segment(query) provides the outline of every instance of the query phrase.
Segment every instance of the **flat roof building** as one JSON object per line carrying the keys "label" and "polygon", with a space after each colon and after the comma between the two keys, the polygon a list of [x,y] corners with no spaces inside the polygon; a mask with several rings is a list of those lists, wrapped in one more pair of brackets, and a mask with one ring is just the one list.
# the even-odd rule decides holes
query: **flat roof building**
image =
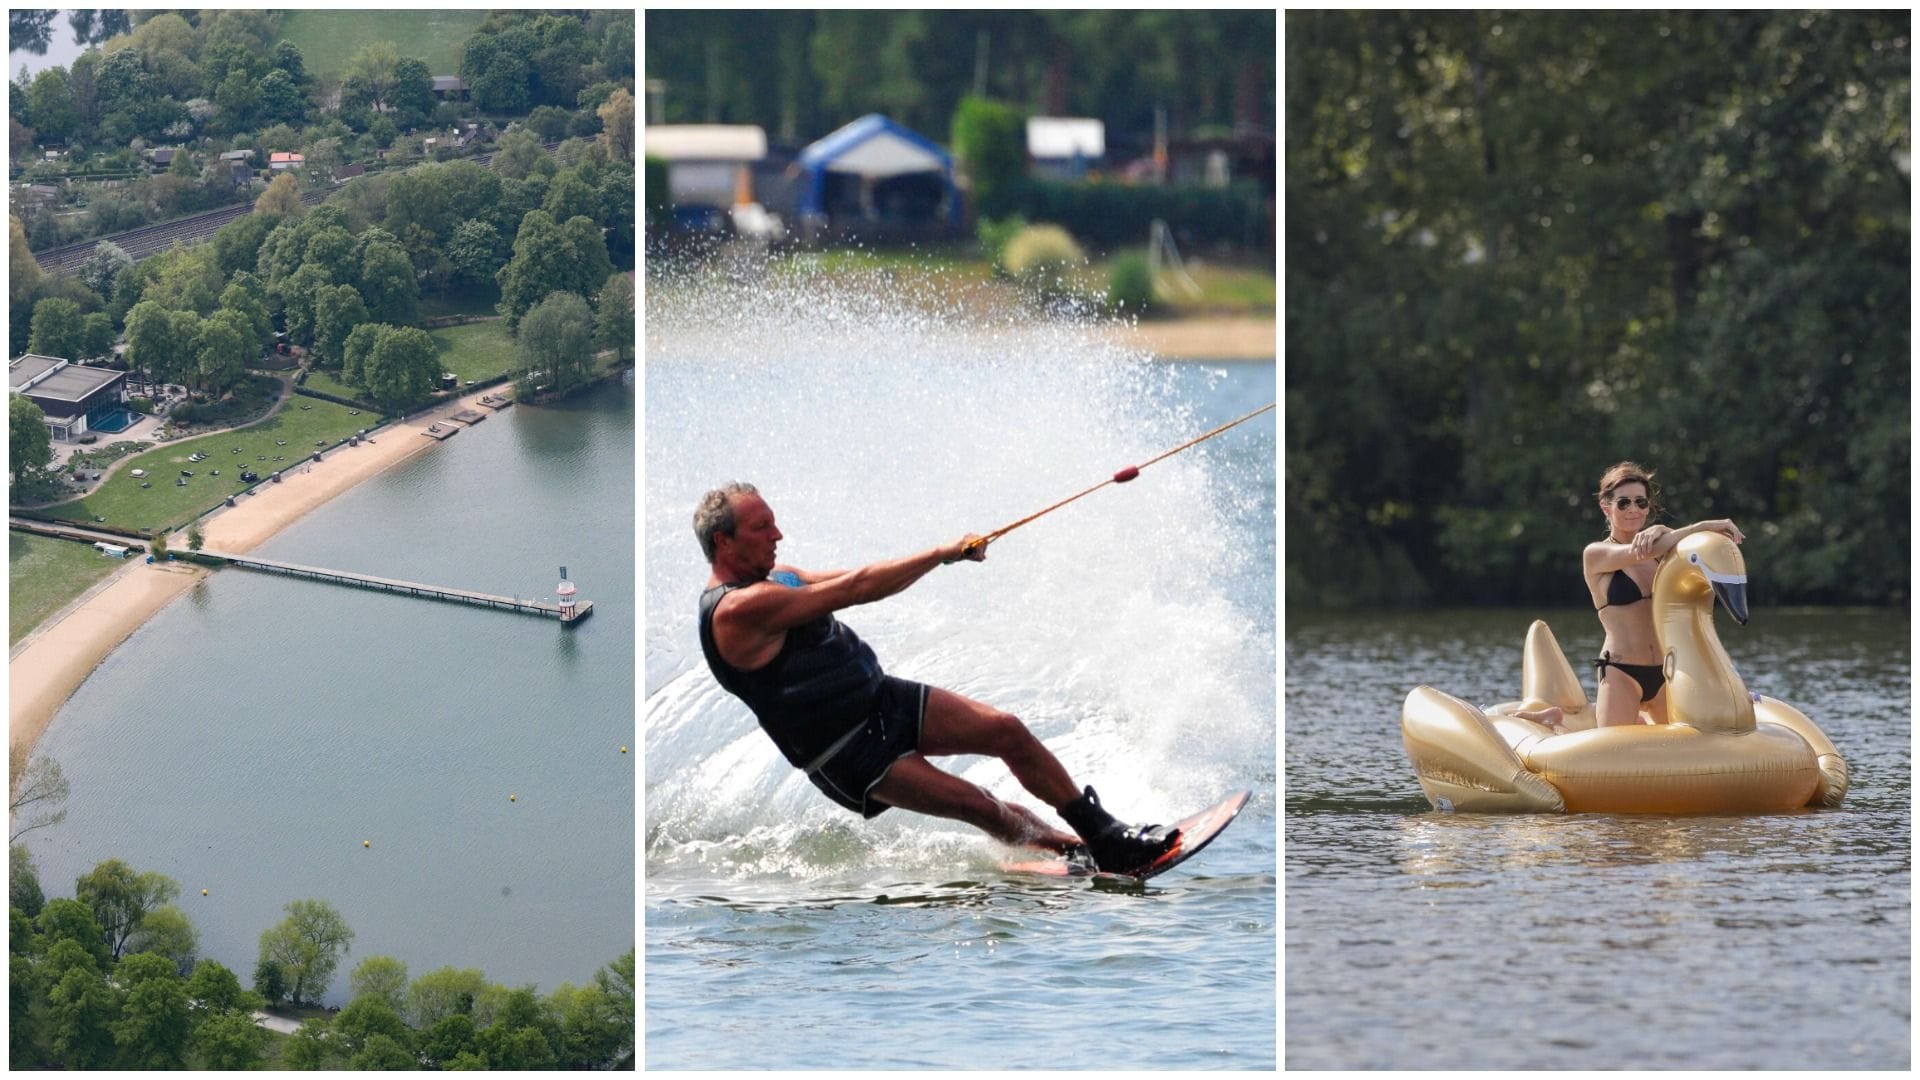
{"label": "flat roof building", "polygon": [[122,410],[127,372],[75,364],[63,358],[27,354],[9,363],[10,392],[22,394],[40,408],[55,440],[70,441],[86,434],[102,421],[113,421]]}

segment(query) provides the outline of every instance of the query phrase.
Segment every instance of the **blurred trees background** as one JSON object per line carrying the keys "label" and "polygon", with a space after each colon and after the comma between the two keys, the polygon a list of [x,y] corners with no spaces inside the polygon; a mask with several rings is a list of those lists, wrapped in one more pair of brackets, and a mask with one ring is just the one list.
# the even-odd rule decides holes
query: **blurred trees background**
{"label": "blurred trees background", "polygon": [[1909,12],[1613,13],[1288,13],[1286,24],[1286,486],[1288,603],[1302,607],[1447,602],[1585,604],[1578,552],[1603,531],[1593,492],[1604,468],[1626,457],[1657,470],[1670,524],[1730,516],[1745,530],[1755,595],[1769,602],[1905,604],[1909,585]]}
{"label": "blurred trees background", "polygon": [[878,112],[935,138],[945,138],[962,97],[970,95],[1020,103],[1043,115],[1093,117],[1106,121],[1109,141],[1132,153],[1150,146],[1155,106],[1166,108],[1168,128],[1178,136],[1230,129],[1236,112],[1273,116],[1275,15],[1273,11],[647,11],[645,77],[665,84],[658,120],[649,111],[648,122],[760,124],[774,139],[807,143],[868,112]]}

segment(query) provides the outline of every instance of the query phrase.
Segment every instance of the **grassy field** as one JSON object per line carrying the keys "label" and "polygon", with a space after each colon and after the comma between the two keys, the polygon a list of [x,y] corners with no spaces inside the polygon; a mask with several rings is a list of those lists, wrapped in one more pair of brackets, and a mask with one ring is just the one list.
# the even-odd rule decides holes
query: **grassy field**
{"label": "grassy field", "polygon": [[462,382],[487,379],[513,370],[517,362],[517,346],[503,318],[486,322],[472,323],[431,330],[429,334],[439,348],[444,370],[456,374]]}
{"label": "grassy field", "polygon": [[[468,380],[480,381],[510,372],[516,364],[516,345],[503,319],[435,329],[428,331],[438,350],[443,371],[457,375],[463,387]],[[362,398],[364,393],[342,382],[333,372],[316,369],[309,374],[304,384],[307,388],[343,397]]]}
{"label": "grassy field", "polygon": [[[322,442],[330,446],[361,429],[374,427],[381,417],[363,410],[355,414],[349,407],[295,395],[279,414],[253,427],[167,443],[132,458],[107,480],[104,487],[86,498],[46,509],[53,516],[90,523],[102,517],[107,524],[140,530],[179,526],[248,487],[238,477],[248,467],[265,477],[310,456]],[[185,469],[194,473],[184,486],[175,483]],[[135,468],[145,470],[147,487],[131,473]],[[195,451],[209,455],[197,463],[188,459]]]}
{"label": "grassy field", "polygon": [[384,41],[395,43],[400,55],[417,57],[425,61],[434,75],[457,74],[458,52],[485,16],[482,10],[338,11],[301,10],[283,14],[280,40],[291,41],[300,49],[307,69],[320,76],[339,77],[355,52],[366,45]]}
{"label": "grassy field", "polygon": [[50,615],[66,605],[90,587],[124,565],[123,561],[106,557],[89,544],[10,532],[9,616],[9,645],[16,644]]}
{"label": "grassy field", "polygon": [[[845,275],[880,273],[899,286],[905,300],[922,293],[965,307],[973,305],[989,311],[1002,308],[1013,283],[995,276],[992,266],[978,252],[977,245],[961,244],[912,250],[834,250],[796,254],[774,261],[775,273]],[[1277,298],[1276,280],[1271,265],[1236,264],[1195,259],[1188,261],[1188,271],[1200,292],[1193,296],[1166,274],[1161,281],[1159,302],[1151,312],[1151,318],[1173,318],[1197,315],[1274,316]],[[1110,279],[1111,260],[1097,260],[1079,266],[1067,275],[1074,291],[1085,296],[1104,296]]]}

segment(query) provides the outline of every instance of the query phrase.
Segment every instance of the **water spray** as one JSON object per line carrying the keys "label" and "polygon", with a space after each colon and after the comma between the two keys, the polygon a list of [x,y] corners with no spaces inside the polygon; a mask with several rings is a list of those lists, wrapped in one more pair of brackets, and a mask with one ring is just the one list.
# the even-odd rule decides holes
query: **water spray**
{"label": "water spray", "polygon": [[1137,465],[1130,465],[1117,470],[1110,478],[1030,515],[1002,527],[965,545],[964,554],[968,555],[1020,527],[1076,500],[1112,484],[1126,483],[1138,477],[1141,470],[1222,433],[1244,422],[1274,409],[1277,403],[1270,403],[1241,417],[1192,439]]}

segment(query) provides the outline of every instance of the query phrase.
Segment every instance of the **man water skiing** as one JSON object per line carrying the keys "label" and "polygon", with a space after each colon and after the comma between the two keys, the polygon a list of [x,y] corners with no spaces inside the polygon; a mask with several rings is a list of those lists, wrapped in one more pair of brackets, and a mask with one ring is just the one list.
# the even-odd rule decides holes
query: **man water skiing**
{"label": "man water skiing", "polygon": [[[886,676],[871,649],[832,613],[900,593],[938,565],[984,560],[986,545],[974,536],[918,554],[846,571],[810,572],[776,563],[776,544],[783,539],[770,509],[751,484],[733,483],[705,494],[694,516],[694,531],[713,570],[700,601],[699,631],[703,653],[718,683],[747,703],[783,755],[833,801],[870,819],[892,806],[971,823],[1006,843],[1088,855],[1099,869],[1123,874],[1145,868],[1175,844],[1179,832],[1158,826],[1128,827],[1104,810],[1091,786],[1081,791],[1054,755],[1015,716],[945,690]],[[929,763],[927,756],[980,754],[1001,758],[1024,788],[1053,807],[1078,835],[1058,831],[1024,806],[1000,801],[986,791]]]}

